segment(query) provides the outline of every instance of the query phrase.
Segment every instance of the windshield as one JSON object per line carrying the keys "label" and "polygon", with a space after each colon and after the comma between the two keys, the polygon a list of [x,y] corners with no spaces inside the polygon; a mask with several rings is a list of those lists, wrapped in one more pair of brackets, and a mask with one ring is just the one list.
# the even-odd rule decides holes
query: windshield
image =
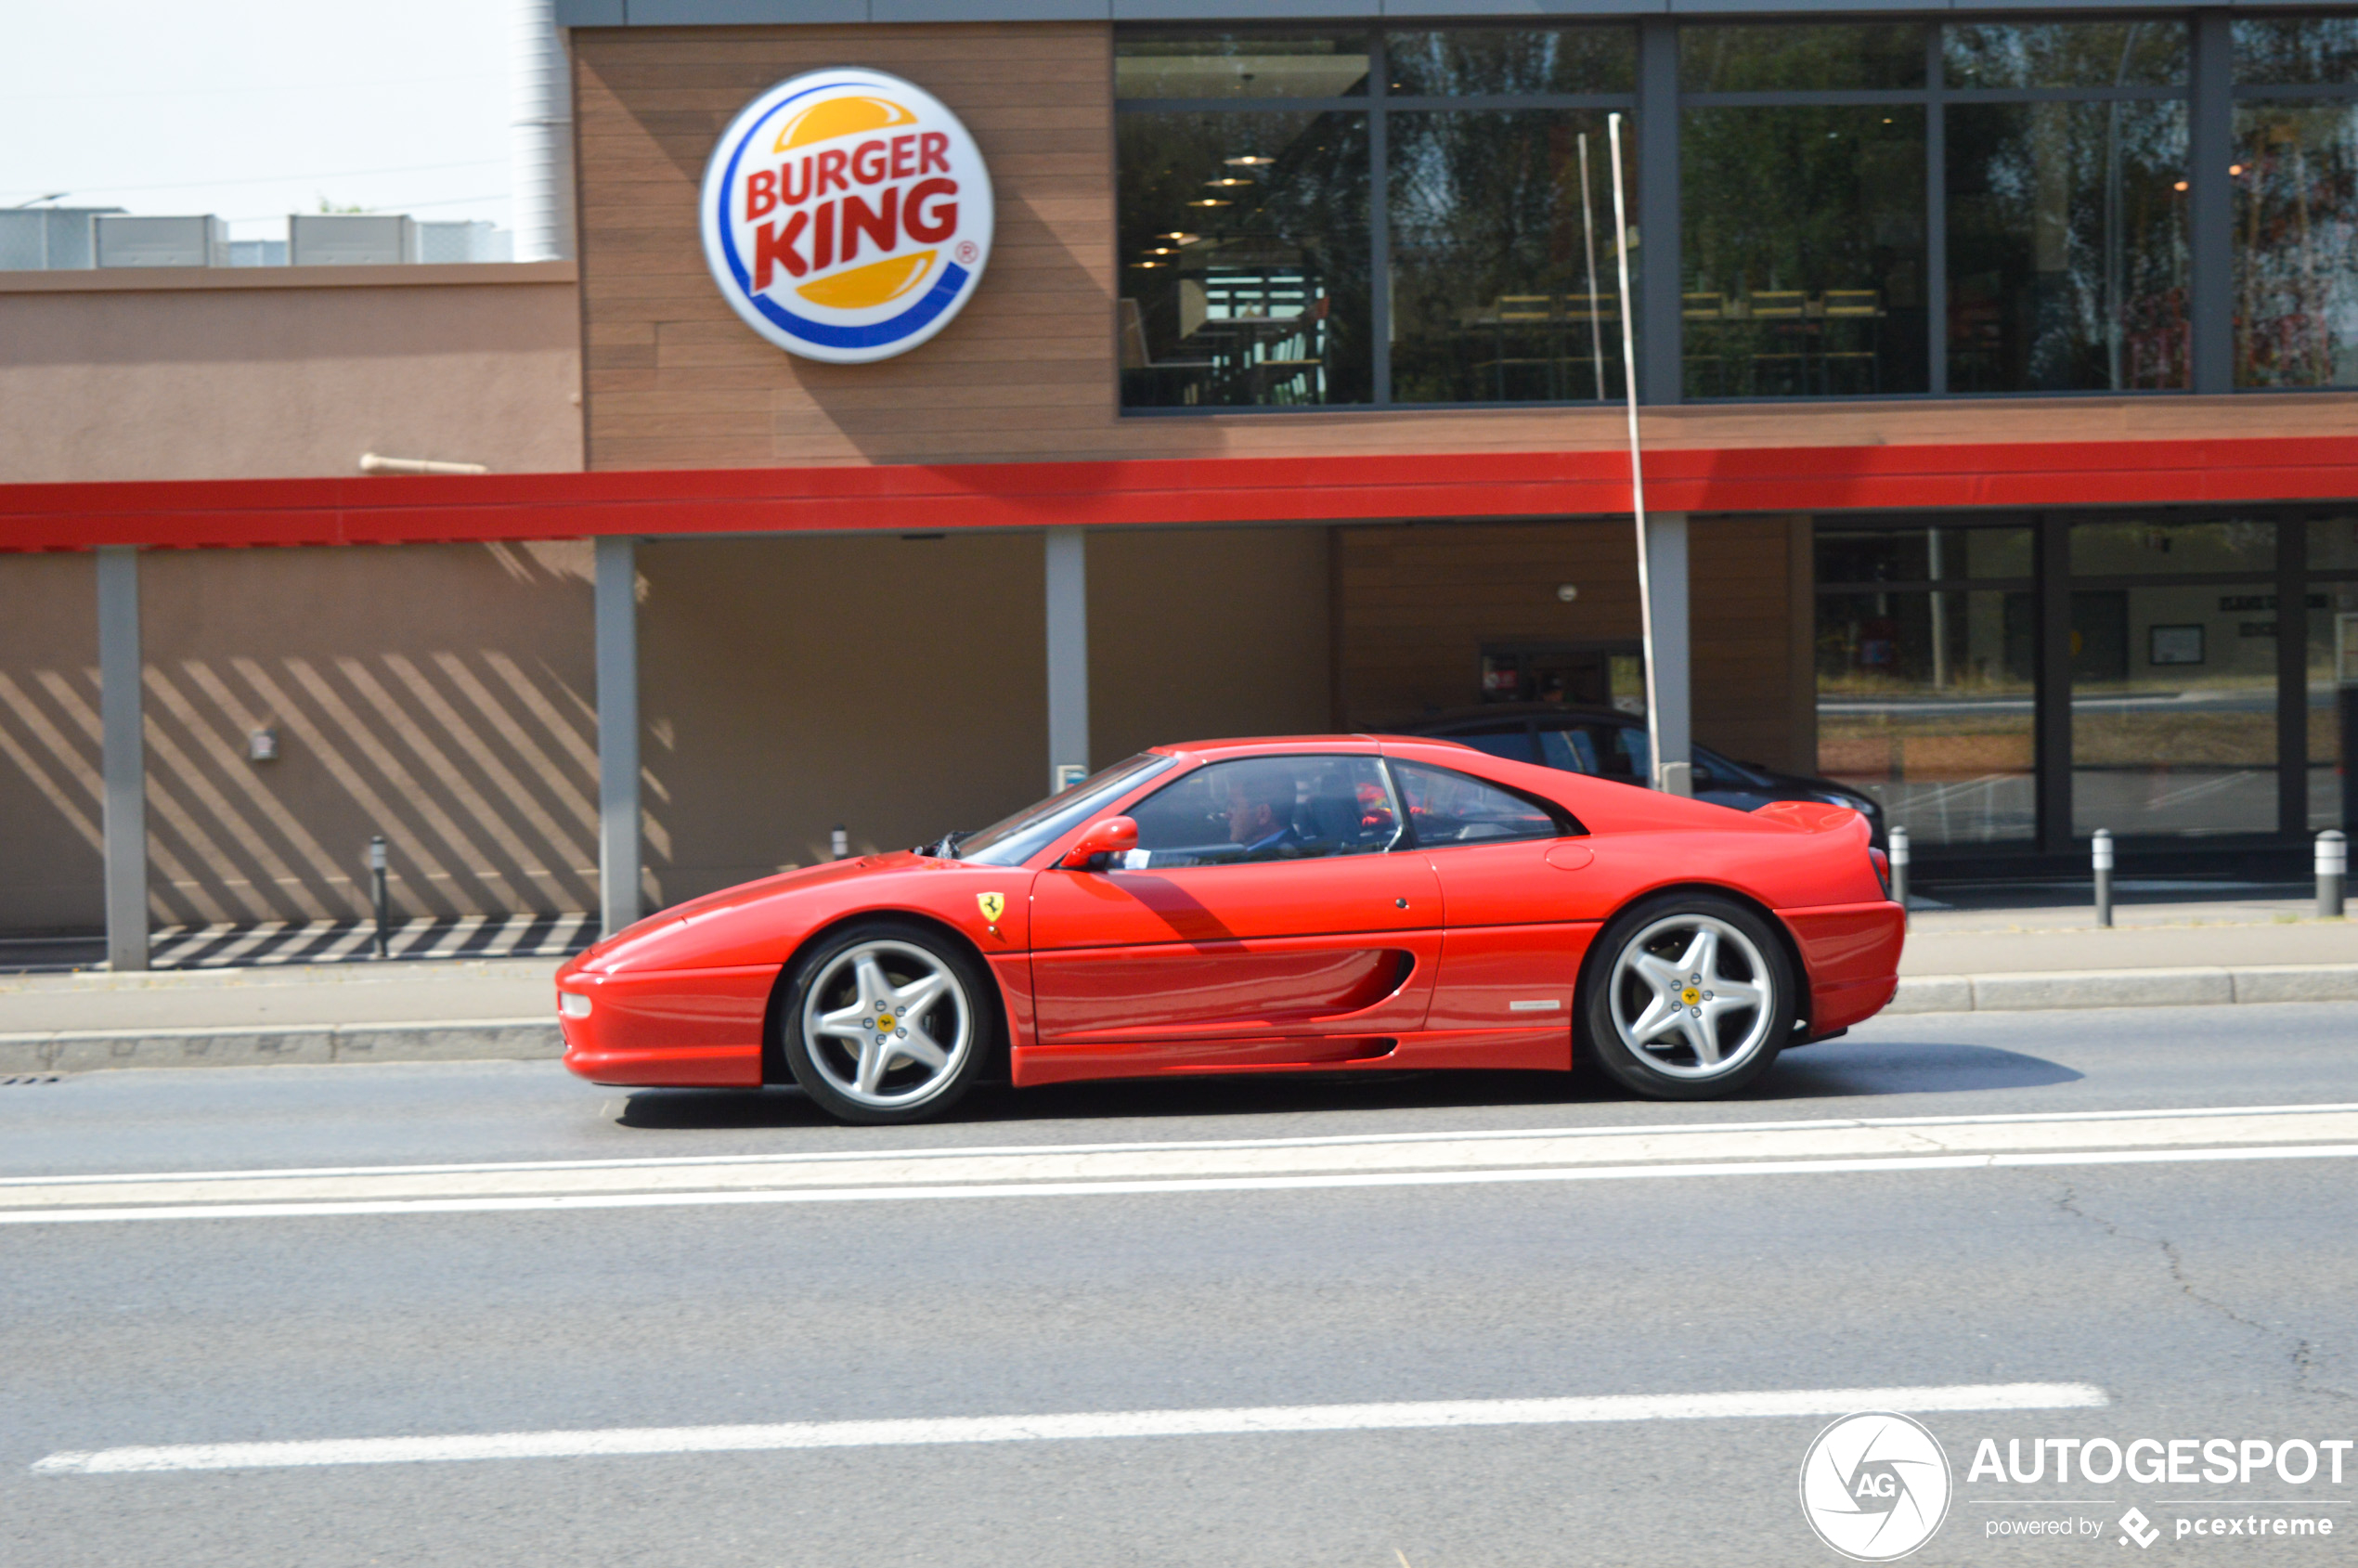
{"label": "windshield", "polygon": [[1174,758],[1144,752],[1107,769],[958,843],[957,857],[964,862],[1006,866],[1017,866],[1134,784],[1176,763]]}

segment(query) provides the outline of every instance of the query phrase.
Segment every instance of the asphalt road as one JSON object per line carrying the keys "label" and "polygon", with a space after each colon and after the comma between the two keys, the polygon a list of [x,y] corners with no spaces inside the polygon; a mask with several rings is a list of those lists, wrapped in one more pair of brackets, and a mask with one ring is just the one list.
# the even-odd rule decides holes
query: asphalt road
{"label": "asphalt road", "polygon": [[[1282,1564],[1834,1563],[1803,1521],[1795,1475],[1825,1414],[1207,1434],[359,1464],[319,1462],[100,1474],[36,1472],[45,1458],[136,1445],[212,1445],[1259,1407],[2034,1384],[2101,1390],[2102,1407],[1926,1413],[1956,1478],[1948,1523],[1911,1562],[2226,1555],[2287,1562],[2347,1562],[2358,1523],[2358,1449],[2341,1481],[2157,1484],[1967,1478],[1980,1438],[2358,1439],[2358,1205],[2348,1159],[2291,1147],[2044,1164],[1737,1169],[1733,1128],[1877,1118],[1934,1147],[1926,1119],[1988,1118],[2066,1141],[2145,1110],[2358,1104],[2358,1005],[1897,1017],[1787,1057],[1754,1095],[1704,1107],[1633,1103],[1592,1079],[1483,1076],[1096,1086],[988,1095],[959,1121],[907,1131],[835,1128],[791,1094],[599,1091],[539,1063],[118,1073],[0,1088],[0,1178],[449,1164],[836,1156],[864,1171],[877,1153],[1329,1138],[1394,1152],[1419,1134],[1681,1127],[1711,1160],[1593,1180],[1477,1181],[1455,1167],[1381,1186],[1254,1184],[782,1203],[681,1198],[666,1207],[348,1213],[0,1225],[0,1561],[11,1564]],[[2177,1538],[2178,1521],[2329,1517],[2335,1537]],[[2104,1526],[2080,1537],[1992,1538],[1993,1524],[2070,1516]],[[2149,1549],[2123,1544],[2113,1522],[2132,1504],[2164,1529]]]}

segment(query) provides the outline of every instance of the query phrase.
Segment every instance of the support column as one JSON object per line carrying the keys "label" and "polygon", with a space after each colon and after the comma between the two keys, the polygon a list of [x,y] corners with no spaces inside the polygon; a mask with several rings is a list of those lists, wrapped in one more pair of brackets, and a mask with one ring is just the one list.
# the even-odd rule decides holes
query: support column
{"label": "support column", "polygon": [[1650,513],[1646,520],[1651,634],[1652,686],[1659,754],[1654,760],[1654,785],[1667,793],[1691,797],[1691,664],[1690,621],[1688,516],[1682,513]]}
{"label": "support column", "polygon": [[1052,789],[1060,789],[1089,775],[1089,716],[1085,538],[1080,527],[1058,527],[1045,531],[1045,619],[1049,754]]}
{"label": "support column", "polygon": [[141,637],[137,552],[135,547],[102,547],[96,551],[102,750],[104,890],[109,969],[117,972],[146,970],[149,957]]}
{"label": "support column", "polygon": [[641,868],[635,541],[627,538],[602,538],[595,541],[594,652],[598,724],[601,912],[602,934],[611,936],[640,918]]}

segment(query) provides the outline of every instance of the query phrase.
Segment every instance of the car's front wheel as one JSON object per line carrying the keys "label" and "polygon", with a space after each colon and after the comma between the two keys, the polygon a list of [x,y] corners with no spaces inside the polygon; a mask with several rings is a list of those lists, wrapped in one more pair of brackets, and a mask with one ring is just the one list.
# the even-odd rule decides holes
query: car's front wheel
{"label": "car's front wheel", "polygon": [[826,1110],[842,1121],[870,1123],[907,1122],[939,1115],[963,1097],[979,1073],[996,1030],[995,993],[979,963],[956,944],[913,922],[875,921],[846,928],[817,944],[797,960],[779,1017],[783,1061],[797,1084]]}
{"label": "car's front wheel", "polygon": [[1662,1099],[1704,1099],[1735,1093],[1765,1073],[1792,1032],[1798,1004],[1796,983],[1782,946],[1759,914],[1734,901],[1710,894],[1673,892],[1639,901],[1609,924],[1591,951],[1584,983],[1583,1034],[1597,1062],[1615,1080],[1638,1094]]}

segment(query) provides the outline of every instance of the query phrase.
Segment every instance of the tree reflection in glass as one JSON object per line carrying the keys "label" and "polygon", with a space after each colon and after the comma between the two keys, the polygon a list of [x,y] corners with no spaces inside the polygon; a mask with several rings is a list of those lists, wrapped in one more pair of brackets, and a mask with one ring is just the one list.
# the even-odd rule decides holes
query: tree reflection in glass
{"label": "tree reflection in glass", "polygon": [[1703,108],[1682,116],[1682,307],[1685,391],[1693,397],[1859,395],[1927,391],[1924,109],[1898,104]]}
{"label": "tree reflection in glass", "polygon": [[[1389,118],[1393,397],[1401,403],[1590,399],[1622,395],[1621,336],[1605,110],[1471,111],[1396,112]],[[1625,178],[1635,169],[1634,149],[1625,146]]]}
{"label": "tree reflection in glass", "polygon": [[1947,110],[1950,388],[1962,392],[2102,390],[2183,387],[2188,383],[2186,106],[2181,101],[2048,102],[1956,105]]}

